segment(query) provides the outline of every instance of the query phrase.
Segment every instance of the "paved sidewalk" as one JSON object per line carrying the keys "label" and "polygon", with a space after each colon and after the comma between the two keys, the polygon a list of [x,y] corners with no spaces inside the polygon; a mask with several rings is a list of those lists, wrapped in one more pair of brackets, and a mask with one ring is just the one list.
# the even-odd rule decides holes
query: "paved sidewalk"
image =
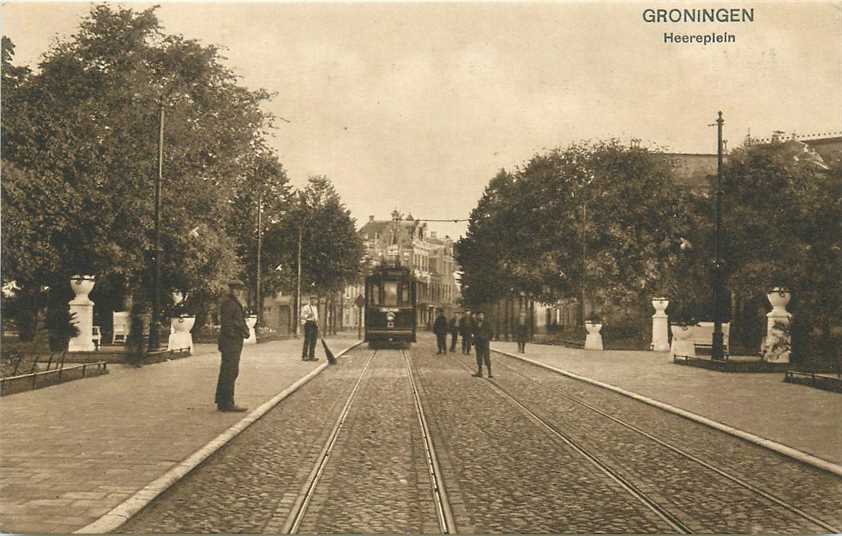
{"label": "paved sidewalk", "polygon": [[[783,383],[783,373],[727,373],[673,364],[668,353],[633,351],[587,351],[556,346],[527,344],[525,357],[671,405],[738,429],[782,444],[836,464],[842,464],[842,395],[801,385]],[[517,354],[517,343],[494,342],[491,348]]]}
{"label": "paved sidewalk", "polygon": [[[110,374],[0,398],[0,422],[3,432],[0,448],[0,532],[52,532],[69,533],[91,523],[218,436],[248,414],[218,413],[213,401],[220,360],[214,344],[198,344],[193,356],[137,369],[123,365],[110,365]],[[320,344],[317,353],[318,362],[300,361],[301,339],[296,339],[245,346],[236,388],[236,402],[253,410],[326,361]],[[355,332],[326,338],[334,354],[356,342]]]}

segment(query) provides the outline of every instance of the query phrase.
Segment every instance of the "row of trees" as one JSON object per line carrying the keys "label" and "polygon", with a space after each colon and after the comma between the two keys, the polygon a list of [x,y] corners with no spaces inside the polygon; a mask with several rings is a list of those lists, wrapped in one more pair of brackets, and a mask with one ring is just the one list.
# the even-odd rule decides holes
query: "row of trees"
{"label": "row of trees", "polygon": [[[574,144],[537,155],[513,172],[502,170],[491,180],[470,218],[468,233],[457,245],[457,257],[463,268],[463,296],[475,307],[521,291],[549,304],[569,297],[588,302],[609,315],[635,311],[641,333],[645,333],[652,297],[663,295],[671,299],[670,312],[688,318],[712,320],[711,287],[714,176],[707,191],[696,191],[679,185],[668,158],[661,151],[610,141]],[[834,328],[842,311],[842,287],[837,279],[842,270],[842,161],[823,163],[803,152],[803,144],[779,143],[746,146],[730,152],[723,168],[723,251],[726,285],[734,302],[755,300],[772,287],[789,287],[799,300],[797,313],[809,326],[812,353],[831,351]]]}
{"label": "row of trees", "polygon": [[[162,289],[187,291],[197,303],[208,305],[232,277],[255,279],[258,200],[262,207],[264,294],[294,287],[289,277],[297,272],[297,238],[301,229],[307,244],[302,260],[303,283],[329,290],[341,287],[358,265],[361,247],[355,240],[354,223],[328,178],[312,177],[305,188],[294,190],[280,161],[266,143],[274,118],[263,109],[271,94],[242,87],[217,48],[162,31],[153,7],[142,11],[101,5],[93,7],[75,35],[51,45],[36,70],[14,64],[14,43],[2,37],[3,283],[15,282],[24,325],[48,289],[48,301],[65,305],[69,296],[68,278],[74,274],[97,274],[96,301],[106,309],[121,309],[124,298],[133,294],[135,301],[150,301],[152,232],[154,225],[154,181],[158,168],[158,133],[161,108],[164,112],[162,206]],[[313,229],[330,229],[334,242],[313,238]]]}

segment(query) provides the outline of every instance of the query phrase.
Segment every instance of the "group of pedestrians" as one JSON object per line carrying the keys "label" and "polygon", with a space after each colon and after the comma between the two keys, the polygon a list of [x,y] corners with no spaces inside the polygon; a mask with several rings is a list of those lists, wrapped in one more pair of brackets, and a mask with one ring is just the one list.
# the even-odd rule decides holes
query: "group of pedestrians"
{"label": "group of pedestrians", "polygon": [[[229,290],[220,307],[221,328],[218,343],[221,359],[215,402],[220,412],[241,412],[247,409],[234,404],[234,387],[239,371],[239,364],[244,340],[249,337],[250,331],[246,324],[243,305],[245,298],[245,286],[241,280],[229,281]],[[493,378],[490,355],[490,343],[493,333],[490,323],[485,321],[485,313],[468,311],[454,314],[448,321],[443,311],[440,307],[433,325],[433,330],[437,338],[437,355],[447,354],[447,334],[451,335],[450,352],[455,352],[459,336],[463,355],[470,355],[473,346],[476,353],[477,371],[473,376],[482,378],[484,365],[488,372],[488,378]],[[314,353],[318,334],[318,309],[315,297],[311,297],[310,302],[302,307],[300,319],[304,329],[304,345],[302,351],[302,360],[316,360]],[[519,352],[524,353],[528,330],[525,314],[521,314],[515,328],[515,333]]]}
{"label": "group of pedestrians", "polygon": [[[489,378],[493,378],[491,367],[490,350],[490,342],[493,337],[493,333],[490,323],[485,321],[485,313],[466,311],[462,313],[455,313],[448,321],[442,309],[437,309],[437,316],[433,325],[433,331],[437,339],[437,355],[448,353],[447,344],[447,334],[451,335],[450,353],[456,351],[458,339],[461,335],[461,349],[463,354],[470,355],[473,346],[476,353],[477,371],[473,376],[482,377],[483,364],[487,368]],[[525,353],[525,346],[528,335],[528,327],[525,314],[521,314],[514,330],[520,353]]]}

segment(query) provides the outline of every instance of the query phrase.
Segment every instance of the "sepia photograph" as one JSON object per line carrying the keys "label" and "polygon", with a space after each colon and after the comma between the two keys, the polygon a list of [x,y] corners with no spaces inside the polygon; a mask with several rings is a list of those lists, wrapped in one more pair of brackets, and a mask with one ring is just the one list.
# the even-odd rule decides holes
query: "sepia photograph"
{"label": "sepia photograph", "polygon": [[0,534],[842,534],[842,4],[838,1],[578,1],[42,1],[0,1],[2,56],[0,99]]}

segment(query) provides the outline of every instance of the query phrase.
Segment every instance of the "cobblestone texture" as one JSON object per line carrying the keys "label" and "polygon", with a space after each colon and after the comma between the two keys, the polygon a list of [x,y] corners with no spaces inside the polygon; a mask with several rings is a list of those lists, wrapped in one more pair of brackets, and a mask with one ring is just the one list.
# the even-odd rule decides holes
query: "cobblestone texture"
{"label": "cobblestone texture", "polygon": [[442,463],[445,484],[454,506],[457,533],[671,533],[671,527],[593,465],[524,416],[523,412],[496,393],[484,381],[473,377],[456,361],[464,358],[449,354],[443,357],[435,356],[426,343],[413,347],[412,356],[419,375],[423,402]]}
{"label": "cobblestone texture", "polygon": [[302,522],[300,532],[427,533],[439,532],[425,452],[404,357],[396,350],[382,350],[377,353],[360,387]]}
{"label": "cobblestone texture", "polygon": [[305,385],[241,434],[192,473],[177,483],[154,502],[120,528],[119,533],[260,533],[269,523],[285,520],[294,499],[298,495],[370,353],[357,349],[339,360],[339,365],[328,369]]}
{"label": "cobblestone texture", "polygon": [[794,533],[823,532],[819,527],[746,489],[736,485],[696,463],[685,459],[641,435],[557,395],[561,393],[578,398],[594,406],[706,461],[712,465],[767,491],[831,525],[842,527],[842,479],[734,437],[613,392],[575,380],[529,364],[501,356],[497,360],[498,382],[528,402],[531,408],[559,425],[582,445],[594,449],[643,489],[661,495],[674,513],[693,529],[726,533],[751,533],[755,532]]}

